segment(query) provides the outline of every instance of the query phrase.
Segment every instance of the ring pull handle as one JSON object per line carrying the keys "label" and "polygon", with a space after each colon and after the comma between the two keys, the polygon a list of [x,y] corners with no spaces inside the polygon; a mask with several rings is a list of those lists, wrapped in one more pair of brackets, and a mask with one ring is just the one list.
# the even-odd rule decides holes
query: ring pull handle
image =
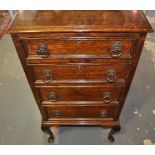
{"label": "ring pull handle", "polygon": [[52,72],[49,70],[44,70],[43,75],[43,79],[45,83],[49,83],[53,80],[52,77]]}
{"label": "ring pull handle", "polygon": [[107,71],[107,75],[106,78],[109,83],[115,83],[116,81],[116,70],[115,69],[111,69]]}
{"label": "ring pull handle", "polygon": [[107,92],[103,93],[103,99],[104,103],[108,104],[111,103],[112,96],[110,92]]}
{"label": "ring pull handle", "polygon": [[103,118],[107,117],[107,111],[104,111],[100,112],[100,117]]}
{"label": "ring pull handle", "polygon": [[120,42],[117,42],[113,43],[111,48],[110,55],[112,57],[116,58],[121,56],[122,54],[121,55],[122,47],[122,46]]}
{"label": "ring pull handle", "polygon": [[37,52],[39,56],[43,58],[47,58],[49,55],[48,51],[48,47],[44,44],[39,44],[37,47]]}
{"label": "ring pull handle", "polygon": [[54,92],[49,92],[48,97],[49,101],[54,102],[56,102],[58,98],[56,93]]}

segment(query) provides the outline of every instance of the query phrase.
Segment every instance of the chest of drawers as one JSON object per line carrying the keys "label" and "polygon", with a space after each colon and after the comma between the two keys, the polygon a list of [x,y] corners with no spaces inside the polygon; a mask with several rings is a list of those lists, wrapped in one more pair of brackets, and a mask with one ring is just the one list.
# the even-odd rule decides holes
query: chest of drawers
{"label": "chest of drawers", "polygon": [[15,17],[8,30],[11,35],[23,68],[25,72],[38,106],[42,115],[42,130],[48,132],[50,136],[48,140],[51,142],[54,140],[54,136],[50,128],[51,126],[68,125],[97,125],[111,128],[108,137],[109,141],[114,141],[113,135],[115,131],[120,131],[120,126],[119,117],[134,75],[147,33],[154,31],[141,11],[19,11]]}

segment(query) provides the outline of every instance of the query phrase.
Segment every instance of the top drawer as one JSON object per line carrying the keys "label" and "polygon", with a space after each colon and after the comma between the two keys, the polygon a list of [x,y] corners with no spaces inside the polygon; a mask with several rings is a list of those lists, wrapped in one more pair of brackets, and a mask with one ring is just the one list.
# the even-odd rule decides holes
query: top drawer
{"label": "top drawer", "polygon": [[37,38],[33,39],[33,38],[29,39],[25,39],[24,41],[27,51],[27,55],[30,57],[37,56],[42,58],[46,58],[59,57],[64,57],[62,56],[68,57],[77,57],[84,58],[92,56],[102,58],[100,57],[107,58],[131,58],[133,55],[133,51],[135,46],[136,40],[135,38],[123,37],[124,38],[114,37],[86,37],[72,37],[64,38],[59,37],[61,38],[54,37],[56,38],[45,39]]}

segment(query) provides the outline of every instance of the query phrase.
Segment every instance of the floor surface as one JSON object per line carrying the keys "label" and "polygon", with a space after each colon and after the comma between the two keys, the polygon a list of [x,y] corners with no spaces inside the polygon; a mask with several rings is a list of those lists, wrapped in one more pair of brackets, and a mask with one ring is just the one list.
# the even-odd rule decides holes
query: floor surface
{"label": "floor surface", "polygon": [[[47,141],[48,135],[42,132],[40,128],[41,122],[41,116],[38,109],[33,96],[18,58],[13,44],[11,39],[9,35],[5,35],[3,39],[0,42],[0,144],[20,144],[18,145],[27,144],[48,144]],[[121,115],[121,119],[122,129],[119,133],[115,135],[115,142],[111,145],[118,144],[155,144],[155,33],[153,33],[148,35],[139,63],[124,107]],[[59,144],[68,145],[79,144],[83,145],[88,144],[100,145],[107,144],[111,144],[107,139],[108,129],[103,130],[101,127],[61,127],[57,128],[51,128],[54,132],[55,136],[55,142],[52,144]],[[148,11],[147,14],[149,20],[154,28],[155,30],[155,11]]]}

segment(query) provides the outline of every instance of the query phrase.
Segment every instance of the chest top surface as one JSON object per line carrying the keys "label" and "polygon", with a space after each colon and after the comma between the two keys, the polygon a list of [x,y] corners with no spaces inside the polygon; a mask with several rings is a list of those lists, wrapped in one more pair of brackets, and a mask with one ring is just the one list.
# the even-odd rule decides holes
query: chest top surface
{"label": "chest top surface", "polygon": [[54,10],[56,11],[18,11],[8,29],[8,33],[13,33],[46,32],[152,32],[153,30],[145,16],[142,12],[142,11],[109,11],[92,10],[82,11],[78,10],[74,11],[69,10],[63,11],[58,11]]}

